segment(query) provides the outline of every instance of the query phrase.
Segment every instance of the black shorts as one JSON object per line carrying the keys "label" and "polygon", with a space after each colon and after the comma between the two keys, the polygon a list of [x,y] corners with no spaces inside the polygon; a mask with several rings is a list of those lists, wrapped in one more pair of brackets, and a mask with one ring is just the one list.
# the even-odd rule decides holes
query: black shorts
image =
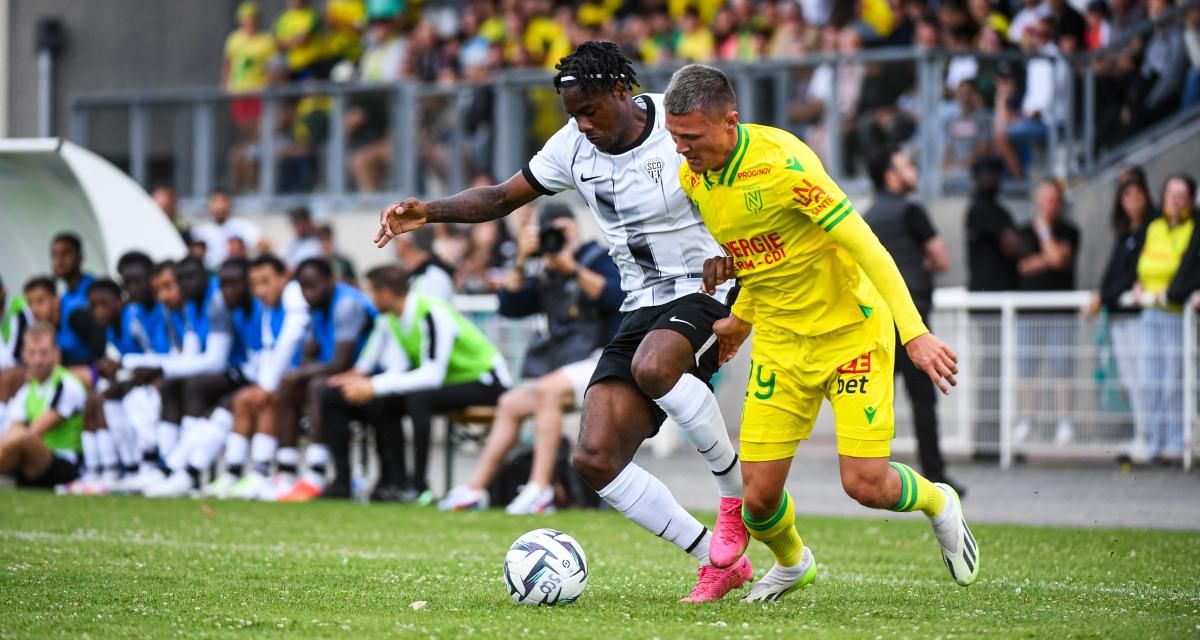
{"label": "black shorts", "polygon": [[53,454],[51,464],[44,472],[36,477],[29,478],[19,471],[16,475],[16,482],[19,487],[32,488],[50,488],[76,480],[79,476],[79,467],[77,463]]}
{"label": "black shorts", "polygon": [[195,415],[207,415],[207,412],[218,407],[228,408],[233,395],[242,388],[250,384],[240,367],[230,367],[227,371],[217,374],[206,374],[193,377],[188,379],[185,393],[191,396],[184,401],[185,410],[200,411]]}
{"label": "black shorts", "polygon": [[[689,372],[707,384],[719,368],[719,351],[712,328],[714,323],[730,314],[730,307],[709,295],[697,292],[663,305],[638,309],[624,315],[617,333],[604,349],[588,387],[606,379],[617,378],[626,381],[641,392],[632,372],[632,360],[644,337],[652,331],[662,329],[672,330],[687,338],[695,355],[695,365]],[[642,392],[652,410],[655,420],[655,434],[667,416],[652,398]]]}

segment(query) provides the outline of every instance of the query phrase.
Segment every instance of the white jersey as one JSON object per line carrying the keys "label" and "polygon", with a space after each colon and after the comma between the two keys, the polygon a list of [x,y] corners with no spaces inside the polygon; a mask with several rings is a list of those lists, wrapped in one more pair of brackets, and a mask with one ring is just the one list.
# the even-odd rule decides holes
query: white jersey
{"label": "white jersey", "polygon": [[[626,293],[621,312],[665,304],[701,289],[704,259],[724,255],[678,183],[681,158],[666,127],[661,94],[641,94],[633,100],[647,112],[646,128],[632,146],[613,155],[597,149],[578,129],[574,118],[555,134],[523,169],[524,176],[537,191],[549,195],[574,188],[589,205],[609,245],[609,253],[621,272],[622,288]],[[717,299],[725,302],[733,283],[727,283],[718,289]]]}

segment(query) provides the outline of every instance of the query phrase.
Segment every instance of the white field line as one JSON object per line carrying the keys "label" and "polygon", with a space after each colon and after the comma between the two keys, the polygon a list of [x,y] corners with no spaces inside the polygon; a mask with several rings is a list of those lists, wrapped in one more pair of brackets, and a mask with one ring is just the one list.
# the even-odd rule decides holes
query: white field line
{"label": "white field line", "polygon": [[[119,537],[81,530],[70,534],[0,529],[0,539],[46,542],[93,543],[207,550],[218,552],[236,552],[297,557],[321,556],[342,559],[350,558],[372,560],[404,561],[428,558],[428,554],[361,550],[321,545],[313,546],[274,544],[213,543],[175,540],[156,536],[150,537],[137,536]],[[983,577],[974,589],[1002,589],[1019,593],[1024,590],[1053,592],[1061,594],[1083,596],[1102,594],[1141,599],[1157,599],[1179,597],[1192,599],[1200,597],[1200,590],[1180,591],[1149,584],[1122,585],[1092,584],[1072,581],[1018,580]],[[823,568],[818,580],[852,584],[908,588],[946,588],[950,580],[937,580],[920,578],[886,577],[841,571],[833,571]]]}

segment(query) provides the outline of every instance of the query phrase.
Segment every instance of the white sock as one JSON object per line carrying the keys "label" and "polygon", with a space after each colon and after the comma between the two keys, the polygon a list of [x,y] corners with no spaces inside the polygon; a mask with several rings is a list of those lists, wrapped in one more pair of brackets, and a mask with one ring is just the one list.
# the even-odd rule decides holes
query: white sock
{"label": "white sock", "polygon": [[630,463],[611,483],[597,493],[614,508],[647,530],[679,547],[703,564],[708,564],[709,533],[706,527],[678,504],[664,484],[638,465]]}
{"label": "white sock", "polygon": [[178,440],[176,444],[164,458],[167,468],[173,472],[181,472],[186,470],[191,452],[201,443],[202,433],[198,426],[203,423],[203,419],[190,416],[184,416],[181,421]]}
{"label": "white sock", "polygon": [[98,429],[94,434],[98,456],[100,466],[102,470],[116,470],[119,465],[118,453],[112,436],[108,429]]}
{"label": "white sock", "polygon": [[733,447],[715,396],[708,386],[691,374],[684,374],[676,385],[665,395],[655,400],[659,407],[679,425],[681,436],[704,457],[718,484],[719,492],[722,497],[742,498],[743,494],[743,484],[738,456]]}
{"label": "white sock", "polygon": [[227,433],[221,423],[213,419],[196,418],[194,444],[189,451],[187,461],[188,466],[194,469],[204,470],[211,466],[220,455]]}
{"label": "white sock", "polygon": [[299,464],[300,459],[298,450],[293,447],[284,447],[278,449],[276,456],[276,460],[280,467],[291,467],[290,473],[294,473]]}
{"label": "white sock", "polygon": [[250,452],[251,460],[257,470],[261,471],[265,469],[269,470],[271,464],[274,459],[277,446],[277,439],[273,436],[261,433],[255,433],[251,439],[250,444]]}
{"label": "white sock", "polygon": [[124,467],[131,467],[137,465],[141,460],[140,450],[137,433],[131,422],[122,402],[109,400],[103,403],[103,409],[106,423],[114,441],[120,461]]}
{"label": "white sock", "polygon": [[165,421],[159,421],[157,425],[156,434],[156,445],[161,456],[168,456],[176,447],[180,438],[180,427],[178,424]]}
{"label": "white sock", "polygon": [[236,433],[230,433],[226,440],[225,447],[225,462],[227,466],[231,466],[244,467],[250,445],[250,441],[243,435]]}
{"label": "white sock", "polygon": [[83,454],[85,471],[89,474],[98,474],[100,470],[100,458],[98,448],[98,444],[95,436],[95,432],[82,431],[82,450]]}
{"label": "white sock", "polygon": [[[305,479],[316,486],[323,486],[325,481],[325,475],[324,470],[328,463],[328,450],[326,446],[322,444],[311,444],[306,448],[305,455],[306,468]],[[314,470],[314,467],[319,467],[321,470]]]}
{"label": "white sock", "polygon": [[140,448],[144,451],[150,448],[157,447],[157,431],[159,423],[160,405],[161,400],[156,391],[151,386],[133,388],[121,402],[129,419],[137,433]]}
{"label": "white sock", "polygon": [[209,422],[224,433],[227,434],[232,431],[234,420],[233,414],[225,408],[219,407],[210,414]]}
{"label": "white sock", "polygon": [[194,441],[194,432],[198,423],[202,419],[191,416],[183,416],[180,422],[179,439],[179,443]]}

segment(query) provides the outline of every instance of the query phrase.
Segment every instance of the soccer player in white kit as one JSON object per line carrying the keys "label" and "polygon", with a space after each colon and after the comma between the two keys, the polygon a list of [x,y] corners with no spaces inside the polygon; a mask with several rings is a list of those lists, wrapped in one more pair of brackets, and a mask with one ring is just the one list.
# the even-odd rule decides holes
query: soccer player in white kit
{"label": "soccer player in white kit", "polygon": [[[501,185],[470,189],[450,197],[426,202],[412,198],[384,209],[376,242],[381,248],[397,235],[415,230],[427,222],[483,222],[501,217],[538,197],[574,188],[589,205],[620,270],[625,297],[620,330],[604,350],[585,397],[581,432],[573,460],[574,468],[612,506],[649,531],[672,543],[699,560],[698,583],[684,602],[716,601],[753,577],[749,559],[743,555],[748,535],[741,523],[742,481],[738,460],[708,381],[719,367],[712,323],[728,315],[735,291],[728,283],[712,297],[700,293],[705,258],[720,251],[678,183],[680,157],[666,128],[661,94],[632,95],[637,79],[629,61],[613,42],[587,42],[560,61],[554,82],[570,119],[520,171]],[[683,437],[702,454],[716,480],[721,497],[717,529],[726,539],[715,539],[709,530],[679,505],[662,482],[631,461],[642,441],[655,435],[667,415],[679,424]],[[603,277],[580,269],[576,278]]]}

